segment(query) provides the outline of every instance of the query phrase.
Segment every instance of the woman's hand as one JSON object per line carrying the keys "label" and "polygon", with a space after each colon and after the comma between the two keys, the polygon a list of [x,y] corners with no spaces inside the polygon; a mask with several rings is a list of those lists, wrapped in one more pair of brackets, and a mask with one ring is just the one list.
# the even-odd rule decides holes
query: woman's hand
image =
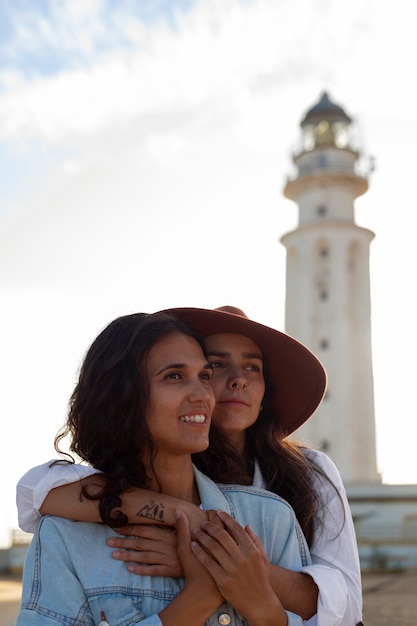
{"label": "woman's hand", "polygon": [[129,563],[128,570],[133,573],[139,575],[183,577],[182,565],[177,553],[177,536],[175,528],[146,525],[130,525],[117,530],[130,537],[112,537],[107,540],[107,544],[113,548],[117,548],[112,555],[114,559]]}
{"label": "woman's hand", "polygon": [[183,511],[176,511],[177,522],[176,525],[178,554],[181,562],[185,580],[185,588],[195,588],[204,597],[206,596],[211,597],[215,608],[223,602],[223,597],[211,575],[207,569],[195,556],[191,547],[191,535],[189,522]]}
{"label": "woman's hand", "polygon": [[[113,553],[114,559],[129,563],[128,570],[137,575],[184,577],[182,566],[177,550],[177,534],[174,527],[155,526],[146,524],[132,524],[120,528],[116,531],[125,536],[110,537],[107,541],[107,545],[116,549]],[[190,510],[193,515],[186,514],[190,524],[199,525],[204,521],[214,519],[217,524],[222,524],[214,511],[203,511],[200,508],[197,516],[194,510]]]}
{"label": "woman's hand", "polygon": [[179,593],[159,614],[161,623],[175,625],[192,624],[203,626],[211,615],[222,602],[223,598],[208,571],[194,556],[190,546],[191,540],[190,528],[188,520],[184,513],[179,510],[175,512],[178,550],[179,557],[181,561],[185,579],[183,587]]}
{"label": "woman's hand", "polygon": [[218,511],[217,515],[223,527],[213,521],[203,523],[201,529],[195,528],[192,532],[193,541],[191,545],[194,554],[211,575],[224,598],[247,620],[250,626],[255,626],[259,624],[279,626],[287,624],[287,617],[281,603],[272,589],[269,578],[268,560],[259,540],[250,527],[244,528],[229,515],[223,511]]}

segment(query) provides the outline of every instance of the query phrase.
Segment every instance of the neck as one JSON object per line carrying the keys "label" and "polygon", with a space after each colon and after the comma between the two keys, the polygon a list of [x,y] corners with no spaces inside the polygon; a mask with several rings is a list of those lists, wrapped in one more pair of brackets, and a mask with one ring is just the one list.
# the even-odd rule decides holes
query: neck
{"label": "neck", "polygon": [[[191,457],[184,458],[184,457],[169,459],[165,458],[161,459],[157,456],[154,463],[155,470],[161,483],[163,493],[186,501],[194,504],[199,505],[200,501],[197,487],[194,476]],[[156,481],[152,479],[149,489],[159,490],[159,486],[157,485]]]}
{"label": "neck", "polygon": [[226,438],[229,443],[235,448],[238,453],[244,453],[246,444],[246,436],[245,432],[239,431],[228,431],[227,433],[223,433],[223,431],[219,431],[221,432],[221,436]]}

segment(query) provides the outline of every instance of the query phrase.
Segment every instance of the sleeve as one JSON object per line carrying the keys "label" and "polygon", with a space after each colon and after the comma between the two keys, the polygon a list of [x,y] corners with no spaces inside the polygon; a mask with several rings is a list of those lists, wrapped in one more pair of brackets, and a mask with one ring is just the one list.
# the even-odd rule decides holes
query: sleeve
{"label": "sleeve", "polygon": [[342,479],[334,463],[323,453],[315,451],[313,460],[329,478],[335,487],[321,476],[316,475],[316,488],[323,501],[322,523],[318,528],[311,549],[312,565],[302,568],[303,572],[311,576],[319,588],[318,609],[317,617],[305,622],[310,626],[351,626],[362,620],[362,595],[360,565],[354,527],[350,509]]}
{"label": "sleeve", "polygon": [[53,489],[60,486],[81,480],[95,473],[101,473],[97,470],[89,466],[64,462],[52,465],[55,462],[52,460],[31,469],[19,480],[16,489],[16,501],[18,513],[18,519],[19,527],[24,531],[30,533],[34,533],[38,526],[41,516],[39,510],[48,493]]}

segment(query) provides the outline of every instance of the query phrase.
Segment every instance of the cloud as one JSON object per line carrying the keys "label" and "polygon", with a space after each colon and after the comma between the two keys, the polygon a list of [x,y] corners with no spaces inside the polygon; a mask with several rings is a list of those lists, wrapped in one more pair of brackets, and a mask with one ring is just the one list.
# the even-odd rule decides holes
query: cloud
{"label": "cloud", "polygon": [[[183,218],[193,205],[192,192],[200,205],[217,219],[223,205],[237,202],[242,168],[248,183],[269,172],[272,180],[289,167],[288,156],[303,111],[301,103],[312,104],[318,96],[323,77],[336,72],[338,62],[344,63],[348,49],[353,53],[362,46],[371,27],[369,3],[346,3],[343,18],[338,20],[331,0],[280,1],[208,0],[196,3],[176,3],[175,26],[170,23],[164,2],[124,2],[108,4],[105,0],[88,2],[41,3],[47,9],[22,16],[23,27],[33,26],[31,37],[23,51],[39,48],[63,53],[69,65],[59,72],[38,76],[14,78],[9,65],[9,89],[0,96],[0,138],[11,146],[19,146],[23,165],[16,193],[25,193],[3,224],[2,275],[9,285],[15,278],[48,284],[51,257],[61,269],[61,279],[70,279],[82,273],[82,267],[111,267],[112,259],[105,253],[112,236],[130,241],[121,254],[134,249],[134,230],[145,223],[152,230],[152,218],[168,205],[159,184],[162,179],[170,195],[169,205]],[[86,242],[95,229],[101,244],[95,258],[89,261]],[[245,160],[245,152],[265,169],[265,174],[252,169]],[[10,181],[17,163],[9,164],[5,153],[3,170]],[[72,241],[81,242],[81,251],[69,262]],[[223,196],[212,188],[213,179],[227,190]],[[38,240],[47,237],[43,256],[37,252]],[[126,235],[123,230],[123,219],[134,225]],[[107,48],[101,44],[112,29]],[[133,9],[140,4],[142,15]],[[176,228],[169,217],[168,227]],[[228,154],[230,166],[223,163]]]}
{"label": "cloud", "polygon": [[29,78],[35,78],[42,74],[54,75],[58,72],[89,65],[95,62],[97,58],[110,51],[128,49],[144,40],[145,32],[154,25],[163,23],[173,28],[179,12],[189,10],[195,4],[194,0],[120,0],[116,3],[111,0],[34,0],[30,3],[4,0],[0,9],[3,26],[0,47],[1,56],[0,67],[18,67]]}
{"label": "cloud", "polygon": [[[14,41],[8,42],[7,50],[20,41],[20,57],[33,56],[38,76],[25,69],[26,61],[21,64],[22,72],[30,72],[27,79],[11,64],[4,68],[3,83],[7,88],[0,97],[0,138],[39,136],[48,143],[54,144],[74,134],[89,135],[112,125],[125,124],[138,117],[169,110],[189,110],[208,102],[235,109],[238,115],[251,108],[259,92],[277,90],[301,80],[307,80],[314,71],[326,74],[337,58],[345,55],[353,37],[358,38],[354,11],[347,13],[337,32],[333,32],[328,14],[334,11],[331,2],[277,2],[269,0],[242,3],[238,0],[209,0],[189,6],[187,12],[177,12],[175,29],[169,27],[166,20],[155,20],[167,3],[158,3],[151,29],[144,23],[133,9],[134,3],[125,2],[108,5],[104,0],[76,1],[46,4],[48,11],[42,14],[32,11],[22,17]],[[57,58],[57,71],[60,57],[66,60],[59,72],[48,71],[43,64],[43,57]],[[313,36],[318,20],[323,20],[318,37]],[[298,29],[287,28],[296,21]]]}

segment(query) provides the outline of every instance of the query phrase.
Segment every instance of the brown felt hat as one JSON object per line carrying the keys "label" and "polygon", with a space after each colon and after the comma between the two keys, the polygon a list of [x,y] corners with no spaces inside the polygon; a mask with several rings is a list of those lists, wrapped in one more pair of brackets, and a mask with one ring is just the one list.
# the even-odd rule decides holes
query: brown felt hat
{"label": "brown felt hat", "polygon": [[163,311],[172,314],[195,328],[204,337],[221,333],[237,333],[248,337],[256,343],[262,352],[273,387],[270,403],[273,414],[280,420],[284,432],[288,435],[297,429],[312,415],[319,405],[325,392],[327,381],[326,373],[323,366],[311,351],[298,341],[286,334],[251,320],[239,308],[228,306],[213,310],[194,308],[176,308]]}

